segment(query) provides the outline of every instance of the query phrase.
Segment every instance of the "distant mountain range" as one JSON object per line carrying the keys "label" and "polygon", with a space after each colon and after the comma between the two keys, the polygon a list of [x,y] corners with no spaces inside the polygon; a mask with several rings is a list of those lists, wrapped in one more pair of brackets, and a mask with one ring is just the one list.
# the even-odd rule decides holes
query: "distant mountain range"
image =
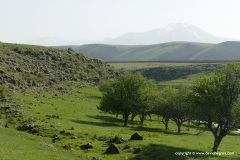
{"label": "distant mountain range", "polygon": [[121,35],[115,38],[106,38],[102,41],[90,41],[88,40],[70,41],[54,37],[47,37],[31,40],[24,43],[29,44],[48,46],[69,45],[77,45],[92,44],[96,43],[101,44],[106,44],[129,45],[144,45],[164,43],[168,42],[183,41],[191,42],[210,43],[219,43],[227,41],[235,41],[237,40],[233,39],[218,37],[212,35],[192,25],[180,23],[175,23],[177,24],[170,24],[165,27],[161,29],[155,29],[148,31],[144,32],[128,33]]}
{"label": "distant mountain range", "polygon": [[239,60],[240,56],[240,42],[234,41],[228,41],[230,42],[225,42],[217,44],[207,43],[185,42],[173,42],[151,45],[114,45],[98,44],[94,44],[78,46],[59,46],[55,48],[60,48],[64,49],[70,47],[78,53],[82,53],[92,57],[106,61],[192,61],[221,60]]}
{"label": "distant mountain range", "polygon": [[211,43],[220,43],[226,41],[233,41],[233,39],[217,37],[210,34],[192,25],[185,24],[181,23],[176,23],[178,24],[171,24],[161,29],[156,29],[145,32],[135,33],[128,33],[115,38],[108,42],[108,44],[112,44],[131,45],[143,45],[156,44],[169,42],[182,41],[192,42]]}

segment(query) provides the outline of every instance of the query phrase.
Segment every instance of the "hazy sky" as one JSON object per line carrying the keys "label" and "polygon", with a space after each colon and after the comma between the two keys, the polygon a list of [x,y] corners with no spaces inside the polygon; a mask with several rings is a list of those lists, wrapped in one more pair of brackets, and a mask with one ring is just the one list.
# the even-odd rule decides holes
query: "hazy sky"
{"label": "hazy sky", "polygon": [[19,43],[33,39],[42,37],[51,36],[57,37],[69,40],[78,40],[82,39],[93,40],[101,40],[107,37],[115,37],[128,32],[141,32],[161,28],[171,23],[176,23],[180,22],[194,25],[214,35],[232,38],[240,39],[240,0],[0,0],[0,41],[5,42]]}

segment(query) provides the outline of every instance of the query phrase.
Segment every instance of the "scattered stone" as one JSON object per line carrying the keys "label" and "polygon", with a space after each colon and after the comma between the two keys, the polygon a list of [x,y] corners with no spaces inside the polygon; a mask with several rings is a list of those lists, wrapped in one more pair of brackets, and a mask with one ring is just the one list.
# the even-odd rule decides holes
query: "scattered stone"
{"label": "scattered stone", "polygon": [[18,68],[16,68],[17,73],[18,72],[22,72],[22,70],[19,66]]}
{"label": "scattered stone", "polygon": [[93,157],[93,160],[103,160],[99,157]]}
{"label": "scattered stone", "polygon": [[83,150],[92,149],[94,146],[90,141],[88,144],[82,145],[79,147]]}
{"label": "scattered stone", "polygon": [[56,128],[56,126],[51,124],[50,127],[55,128]]}
{"label": "scattered stone", "polygon": [[65,129],[61,131],[60,130],[60,134],[65,134]]}
{"label": "scattered stone", "polygon": [[124,139],[121,137],[117,139],[118,140],[115,142],[119,144],[124,142]]}
{"label": "scattered stone", "polygon": [[109,143],[119,143],[117,144],[122,143],[124,142],[124,139],[121,137],[119,137],[115,136],[114,138],[110,139]]}
{"label": "scattered stone", "polygon": [[24,125],[20,125],[16,127],[17,130],[22,131],[29,131],[31,133],[39,133],[39,130],[37,125],[33,124],[28,125],[26,124],[22,124]]}
{"label": "scattered stone", "polygon": [[126,144],[123,149],[130,149],[132,147],[128,144]]}
{"label": "scattered stone", "polygon": [[120,149],[116,146],[114,144],[110,144],[105,153],[110,154],[120,154]]}
{"label": "scattered stone", "polygon": [[109,143],[115,143],[117,141],[118,137],[116,135],[115,137],[110,139]]}
{"label": "scattered stone", "polygon": [[139,153],[143,150],[140,148],[136,148],[133,153],[135,154],[138,153]]}
{"label": "scattered stone", "polygon": [[55,147],[51,144],[50,144],[43,142],[39,142],[39,144],[41,144],[50,148],[54,148]]}
{"label": "scattered stone", "polygon": [[84,139],[84,136],[79,136],[79,138]]}
{"label": "scattered stone", "polygon": [[146,160],[144,156],[140,154],[139,153],[136,157],[137,160]]}
{"label": "scattered stone", "polygon": [[143,140],[143,137],[138,133],[134,133],[131,137],[130,141],[131,140]]}
{"label": "scattered stone", "polygon": [[53,118],[59,119],[60,117],[56,115],[45,115],[48,119]]}
{"label": "scattered stone", "polygon": [[71,139],[77,139],[77,136],[73,135],[72,137],[71,135]]}
{"label": "scattered stone", "polygon": [[56,134],[54,135],[53,136],[52,142],[54,143],[58,140],[61,140],[61,138],[57,135]]}
{"label": "scattered stone", "polygon": [[71,146],[69,145],[63,145],[62,147],[67,150],[69,151],[72,150]]}

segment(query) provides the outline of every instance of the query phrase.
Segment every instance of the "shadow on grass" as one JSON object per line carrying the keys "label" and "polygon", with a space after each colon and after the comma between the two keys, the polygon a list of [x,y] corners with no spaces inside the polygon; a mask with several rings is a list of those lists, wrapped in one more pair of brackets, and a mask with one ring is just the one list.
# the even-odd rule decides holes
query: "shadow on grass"
{"label": "shadow on grass", "polygon": [[[190,130],[193,129],[204,131],[202,130],[206,131],[210,131],[209,130],[206,126],[203,125],[197,126],[191,123],[190,126]],[[188,124],[182,124],[182,126],[186,127],[187,128],[188,128]]]}
{"label": "shadow on grass", "polygon": [[[95,119],[93,120],[95,121],[87,120],[72,120],[73,122],[82,124],[98,126],[107,127],[124,127],[123,124],[123,120],[116,117],[109,116],[97,115],[87,115],[88,118]],[[153,128],[141,126],[128,126],[124,128],[127,128],[131,130],[136,132],[141,131],[151,132],[160,133],[175,135],[191,135],[190,133],[186,133],[184,132],[180,133],[169,131],[164,130],[160,128]],[[128,124],[139,124],[136,122],[131,122]],[[95,120],[98,120],[97,123]]]}
{"label": "shadow on grass", "polygon": [[73,122],[83,124],[98,126],[107,127],[117,127],[122,126],[121,123],[123,123],[123,120],[119,119],[115,117],[105,116],[98,115],[94,116],[87,115],[87,117],[92,119],[99,120],[98,122],[94,121],[84,120],[72,120]]}
{"label": "shadow on grass", "polygon": [[94,122],[90,121],[78,120],[73,120],[71,121],[77,123],[81,124],[92,125],[96,126],[109,127],[116,127],[121,126],[121,125],[113,123],[101,122]]}
{"label": "shadow on grass", "polygon": [[[173,160],[177,160],[181,159],[182,154],[185,154],[188,158],[193,159],[210,159],[218,156],[202,155],[196,154],[199,153],[205,153],[205,151],[196,150],[192,149],[180,148],[172,146],[169,146],[161,144],[151,144],[147,146],[144,146],[143,145],[141,154],[136,155],[134,158],[130,158],[129,160],[132,160],[141,159],[140,157],[142,157],[142,159],[148,159],[157,160],[155,159]],[[222,156],[221,157],[222,159]]]}
{"label": "shadow on grass", "polygon": [[168,130],[164,130],[160,128],[152,128],[141,126],[137,126],[139,127],[131,127],[131,130],[138,131],[143,131],[152,132],[161,133],[175,135],[192,135],[190,133],[180,132],[182,133],[173,132]]}
{"label": "shadow on grass", "polygon": [[117,117],[110,116],[100,115],[88,115],[86,116],[92,119],[95,119],[106,122],[113,123],[122,123],[123,125],[123,119],[121,119]]}

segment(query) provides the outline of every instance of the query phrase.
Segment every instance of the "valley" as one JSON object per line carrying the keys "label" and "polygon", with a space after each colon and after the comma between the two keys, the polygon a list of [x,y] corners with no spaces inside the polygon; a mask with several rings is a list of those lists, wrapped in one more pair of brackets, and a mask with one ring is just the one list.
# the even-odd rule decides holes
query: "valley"
{"label": "valley", "polygon": [[[155,79],[159,89],[169,86],[179,86],[192,83],[197,78],[209,75],[216,69],[226,64],[224,63],[164,63],[160,62],[132,63],[106,63],[99,60],[81,54],[77,54],[74,49],[68,48],[65,50],[46,47],[0,43],[0,56],[1,64],[0,68],[1,88],[1,93],[0,136],[1,140],[0,144],[3,148],[0,152],[1,159],[16,159],[20,160],[27,159],[52,159],[115,160],[130,159],[128,160],[159,159],[179,159],[182,157],[177,152],[210,152],[212,149],[213,135],[202,125],[197,127],[194,123],[190,123],[190,131],[187,121],[183,124],[181,133],[177,133],[177,129],[176,124],[172,121],[169,122],[169,130],[165,130],[164,125],[159,116],[152,114],[152,121],[147,117],[143,124],[140,124],[140,119],[138,116],[125,127],[121,115],[108,114],[101,111],[97,108],[102,98],[102,94],[99,90],[99,85],[112,78],[116,78],[125,73],[132,73],[139,72],[149,78]],[[197,155],[188,155],[189,159],[209,159],[214,160],[227,159],[238,159],[240,155],[239,148],[240,143],[239,139],[240,133],[232,132],[223,139],[218,152],[234,152],[234,155],[209,156]],[[112,143],[120,148],[120,154],[109,154],[105,153],[110,143]],[[143,140],[130,140],[131,136],[137,132],[143,136]],[[91,143],[93,148],[85,149],[81,146]]]}

